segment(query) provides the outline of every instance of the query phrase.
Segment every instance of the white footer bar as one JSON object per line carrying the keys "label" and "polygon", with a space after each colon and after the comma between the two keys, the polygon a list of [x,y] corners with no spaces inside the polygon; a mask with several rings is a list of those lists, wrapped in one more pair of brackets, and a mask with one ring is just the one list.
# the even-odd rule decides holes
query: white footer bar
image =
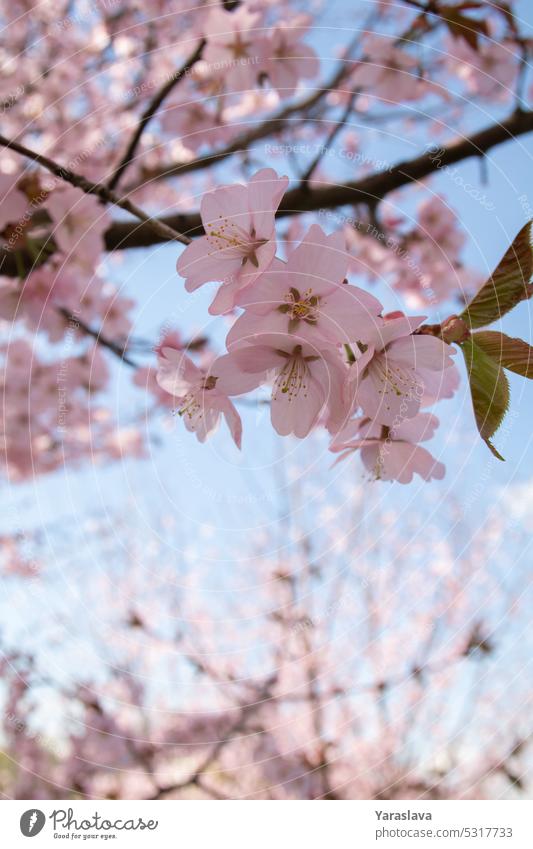
{"label": "white footer bar", "polygon": [[509,849],[533,849],[533,802],[511,801],[374,802],[370,801],[323,802],[291,801],[276,802],[236,801],[50,801],[3,801],[0,811],[1,832],[0,845],[7,847],[30,846],[35,848],[68,845],[132,847],[185,847],[193,849],[287,849],[366,849],[373,846],[416,849],[456,847],[505,847]]}

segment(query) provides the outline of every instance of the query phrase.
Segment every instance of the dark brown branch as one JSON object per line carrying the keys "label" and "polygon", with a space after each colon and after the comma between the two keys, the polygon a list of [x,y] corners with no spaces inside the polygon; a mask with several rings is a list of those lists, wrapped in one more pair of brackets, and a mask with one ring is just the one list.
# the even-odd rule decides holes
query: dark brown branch
{"label": "dark brown branch", "polygon": [[[334,184],[303,190],[298,187],[286,193],[278,211],[278,218],[324,209],[333,209],[340,206],[360,204],[375,205],[389,193],[409,184],[423,179],[445,167],[457,164],[473,156],[481,156],[494,147],[533,130],[533,110],[514,112],[507,120],[492,125],[468,137],[454,141],[436,151],[430,150],[411,160],[404,161],[386,170],[369,175],[360,180],[339,185]],[[105,232],[105,244],[107,251],[145,247],[177,239],[174,233],[178,230],[179,240],[187,244],[191,238],[202,235],[203,229],[199,212],[179,214],[160,219],[141,219],[141,223],[116,222]],[[17,276],[16,262],[12,252],[4,250],[0,255],[0,269],[4,275]],[[169,228],[172,236],[165,235]]]}
{"label": "dark brown branch", "polygon": [[[413,159],[402,162],[385,171],[376,172],[360,180],[339,185],[331,184],[305,191],[298,187],[286,193],[278,211],[278,218],[300,213],[357,204],[375,205],[389,193],[413,182],[421,180],[445,167],[459,163],[473,156],[481,156],[494,147],[533,130],[533,111],[515,111],[507,120],[492,125],[468,137],[452,142],[438,151],[430,150]],[[156,237],[143,225],[133,225],[128,222],[121,222],[113,225],[105,234],[106,246],[108,250],[150,246],[165,240]],[[191,237],[195,237],[204,233],[199,213],[173,215],[161,220]]]}
{"label": "dark brown branch", "polygon": [[164,101],[177,84],[190,72],[192,68],[201,57],[206,42],[203,38],[186,62],[175,72],[156,94],[145,110],[122,158],[118,166],[107,185],[109,190],[113,190],[118,184],[123,174],[133,159],[144,130]]}

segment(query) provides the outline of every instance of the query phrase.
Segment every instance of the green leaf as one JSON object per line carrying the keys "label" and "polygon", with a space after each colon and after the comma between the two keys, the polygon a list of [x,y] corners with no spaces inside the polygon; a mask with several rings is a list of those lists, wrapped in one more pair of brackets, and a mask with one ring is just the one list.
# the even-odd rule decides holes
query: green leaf
{"label": "green leaf", "polygon": [[502,366],[507,369],[527,378],[533,379],[533,347],[521,339],[510,337],[498,331],[483,331],[476,333],[473,337],[476,345],[482,348],[485,353]]}
{"label": "green leaf", "polygon": [[533,272],[533,256],[531,242],[531,220],[521,229],[488,281],[483,286],[460,316],[472,329],[483,327],[498,319],[505,314],[521,301],[530,298],[533,293],[533,288],[530,283]]}
{"label": "green leaf", "polygon": [[501,366],[479,346],[475,342],[476,335],[461,344],[468,374],[475,418],[479,433],[493,454],[500,460],[504,459],[493,446],[490,440],[501,424],[509,405],[509,384]]}

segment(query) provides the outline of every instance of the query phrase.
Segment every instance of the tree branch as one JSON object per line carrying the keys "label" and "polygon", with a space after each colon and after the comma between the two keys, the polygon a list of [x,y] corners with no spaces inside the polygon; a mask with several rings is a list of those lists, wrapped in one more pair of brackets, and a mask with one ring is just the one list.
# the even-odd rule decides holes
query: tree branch
{"label": "tree branch", "polygon": [[128,191],[132,191],[152,181],[193,172],[219,164],[232,155],[248,149],[250,145],[261,139],[280,132],[285,128],[290,117],[305,114],[321,101],[323,97],[338,87],[345,77],[352,73],[354,65],[350,57],[358,41],[358,37],[353,39],[347,47],[340,64],[331,79],[296,103],[289,104],[270,117],[262,121],[255,127],[240,135],[224,148],[202,156],[190,162],[180,163],[169,163],[146,173],[141,183],[128,186]]}
{"label": "tree branch", "polygon": [[147,125],[154,116],[163,102],[173,89],[190,71],[195,64],[201,57],[207,40],[202,39],[186,62],[175,72],[156,94],[142,115],[138,125],[118,166],[107,185],[108,189],[113,190],[117,185],[128,166],[132,162],[143,133]]}
{"label": "tree branch", "polygon": [[[277,212],[279,218],[307,212],[358,204],[375,205],[389,193],[413,182],[421,180],[445,167],[459,163],[473,156],[482,156],[493,147],[527,133],[533,131],[533,110],[525,111],[515,111],[507,120],[492,125],[464,139],[454,141],[438,150],[438,154],[432,149],[413,159],[402,162],[385,171],[376,172],[359,180],[339,185],[335,184],[320,186],[311,190],[298,187],[286,193]],[[178,214],[159,219],[151,219],[141,210],[132,213],[141,219],[141,224],[124,221],[113,223],[105,234],[105,246],[108,251],[144,247],[175,240],[188,244],[193,237],[202,235],[203,230],[200,213]],[[84,179],[71,174],[70,182],[83,188],[83,184],[88,185],[90,193],[96,194],[123,208],[127,208],[128,201],[108,197],[109,193],[106,187],[90,183]],[[10,276],[18,276],[14,253],[4,249],[0,254],[0,273]],[[43,158],[22,148],[23,155],[28,155],[36,161]],[[6,144],[19,152],[21,147],[13,143]],[[64,173],[66,169],[52,163],[59,172]],[[0,135],[0,143],[7,143]]]}
{"label": "tree branch", "polygon": [[42,166],[60,179],[78,188],[87,193],[99,197],[102,201],[116,205],[140,220],[154,235],[158,237],[158,241],[176,241],[189,245],[190,239],[174,229],[162,220],[154,219],[126,198],[121,198],[104,185],[90,181],[67,168],[60,165],[53,160],[1,135],[0,136],[0,145],[12,150]]}
{"label": "tree branch", "polygon": [[256,701],[241,706],[240,715],[223,737],[215,743],[199,765],[189,777],[170,786],[160,788],[151,799],[155,800],[163,798],[169,794],[192,785],[197,785],[202,781],[203,775],[210,767],[227,744],[244,732],[248,718],[270,698],[271,689],[276,681],[276,676],[267,681],[258,694]]}
{"label": "tree branch", "polygon": [[58,308],[59,313],[69,322],[76,325],[82,332],[91,337],[101,346],[109,350],[123,362],[128,365],[134,368],[138,367],[136,363],[128,357],[127,353],[125,348],[103,336],[99,330],[94,330],[79,318],[71,314],[66,308]]}
{"label": "tree branch", "polygon": [[340,118],[333,126],[327,138],[316,156],[309,165],[302,176],[300,182],[300,188],[305,189],[308,185],[310,179],[330,146],[344,127],[352,110],[355,99],[360,91],[356,88],[351,94]]}
{"label": "tree branch", "polygon": [[[466,138],[454,141],[439,150],[437,158],[435,151],[428,151],[413,159],[402,162],[385,171],[376,172],[360,180],[339,185],[335,184],[318,187],[310,191],[298,187],[286,193],[278,211],[278,217],[360,203],[374,205],[389,193],[413,182],[423,179],[445,167],[459,163],[473,156],[481,156],[497,145],[529,132],[533,131],[533,110],[514,112],[507,120],[492,125]],[[132,225],[128,222],[116,222],[105,234],[107,250],[149,246],[164,240],[155,237],[145,226]],[[162,220],[170,226],[178,229],[192,237],[202,235],[203,229],[199,213],[172,215]]]}

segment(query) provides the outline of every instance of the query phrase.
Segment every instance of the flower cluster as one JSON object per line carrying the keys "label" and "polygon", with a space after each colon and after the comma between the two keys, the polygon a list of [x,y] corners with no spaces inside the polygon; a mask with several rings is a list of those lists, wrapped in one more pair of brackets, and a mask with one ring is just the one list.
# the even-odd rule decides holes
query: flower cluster
{"label": "flower cluster", "polygon": [[[119,352],[125,346],[132,327],[129,315],[134,303],[103,277],[100,268],[94,266],[103,255],[105,231],[110,223],[107,212],[94,196],[40,174],[31,183],[0,176],[0,192],[5,191],[0,218],[0,230],[10,250],[24,249],[29,268],[24,268],[24,258],[20,257],[20,277],[0,276],[0,328],[11,328],[10,341],[0,347],[0,379],[5,410],[1,428],[2,448],[1,464],[11,479],[18,480],[58,469],[64,461],[78,462],[87,457],[120,457],[127,453],[138,456],[142,453],[141,438],[135,429],[115,426],[103,399],[101,406],[95,406],[94,393],[103,394],[109,385],[110,373],[101,343],[108,338]],[[46,361],[42,360],[38,333],[45,342]],[[47,262],[40,263],[52,243],[54,252]]]}
{"label": "flower cluster", "polygon": [[[0,327],[45,355],[49,369],[36,371],[51,405],[48,372],[62,370],[63,360],[91,356],[95,339],[105,355],[127,364],[134,385],[149,390],[149,403],[164,407],[195,394],[183,417],[198,434],[208,434],[222,413],[239,441],[240,420],[230,399],[250,385],[274,379],[273,421],[279,432],[303,436],[320,423],[333,436],[360,411],[378,421],[367,396],[371,363],[357,382],[355,362],[377,345],[374,329],[389,323],[373,298],[345,281],[347,274],[389,286],[406,309],[424,313],[429,305],[465,303],[484,282],[465,258],[467,238],[448,201],[423,180],[417,183],[420,202],[404,207],[403,188],[412,170],[401,165],[405,152],[393,140],[413,138],[428,161],[428,170],[488,211],[495,208],[489,195],[446,159],[451,127],[470,126],[477,99],[513,108],[509,118],[522,134],[531,91],[523,63],[528,39],[510,10],[482,8],[472,18],[458,9],[459,19],[400,5],[377,4],[371,25],[327,34],[327,51],[318,58],[316,9],[306,14],[290,0],[274,4],[257,0],[212,4],[160,0],[91,4],[90,15],[81,0],[34,4],[13,0],[5,14],[6,41],[0,71],[4,84],[2,137],[24,148],[4,144],[0,169]],[[114,284],[121,251],[157,244],[167,220],[185,243],[196,230],[198,197],[205,234],[181,255],[178,268],[189,291],[212,281],[222,283],[209,311],[215,316],[242,311],[228,339],[224,381],[204,354],[186,373],[192,384],[184,395],[173,396],[155,382],[154,369],[145,362],[152,345],[134,332],[136,302]],[[11,476],[27,476],[32,468],[46,472],[49,463],[32,464],[32,444],[46,442],[55,414],[32,404],[25,437],[9,425],[2,460]],[[288,183],[264,165],[300,178],[293,197],[285,201],[283,239],[296,248],[287,256],[275,238],[274,217]],[[263,169],[247,184],[213,189],[213,168],[240,168],[245,161]],[[83,178],[137,207],[142,228],[115,214],[104,190],[89,195]],[[5,405],[20,409],[19,386],[9,373],[8,349],[0,353]],[[68,397],[79,420],[94,399],[83,383]],[[347,242],[308,226],[306,214],[314,212],[328,234],[333,220]],[[363,182],[351,209],[343,204],[344,186]],[[392,446],[391,424],[379,422],[381,440]],[[381,153],[376,160],[375,129],[383,127]],[[383,347],[386,359],[397,346],[395,339]],[[207,422],[202,413],[209,398],[212,409]],[[50,172],[37,153],[56,163]],[[113,371],[98,391],[110,390]],[[392,400],[392,389],[382,400],[381,410]],[[184,348],[190,333],[183,327]]]}
{"label": "flower cluster", "polygon": [[236,444],[240,447],[242,427],[239,415],[231,399],[271,383],[271,422],[277,433],[303,438],[320,425],[331,435],[330,450],[347,453],[360,448],[363,461],[374,477],[408,482],[416,472],[426,480],[443,475],[443,466],[417,443],[431,437],[438,422],[434,416],[419,410],[440,398],[452,395],[458,383],[450,346],[435,336],[417,332],[425,317],[409,317],[401,313],[385,315],[380,301],[346,279],[351,260],[342,231],[328,235],[315,223],[284,261],[276,255],[275,215],[289,180],[266,167],[255,174],[247,185],[223,186],[204,196],[201,209],[205,235],[183,250],[177,266],[189,292],[208,282],[221,283],[209,310],[216,315],[242,310],[225,339],[228,352],[199,368],[183,350],[164,345],[159,355],[158,385],[177,400],[177,408],[187,427],[204,442],[224,416]]}
{"label": "flower cluster", "polygon": [[[442,196],[435,195],[420,203],[414,224],[395,210],[393,215],[385,213],[378,228],[372,221],[347,221],[344,226],[344,233],[352,259],[350,269],[372,283],[381,280],[398,292],[408,306],[414,309],[422,309],[445,302],[455,297],[463,299],[478,289],[482,281],[475,269],[466,265],[462,254],[466,241],[466,235],[461,229],[459,219]],[[436,167],[439,167],[439,150],[438,145],[433,155]],[[462,187],[466,190],[473,187],[463,182]],[[334,213],[332,219],[338,218]]]}
{"label": "flower cluster", "polygon": [[137,428],[117,425],[103,402],[97,400],[103,393],[109,381],[109,372],[106,360],[99,347],[94,345],[86,351],[66,356],[59,363],[46,361],[25,339],[15,339],[0,346],[0,385],[4,401],[4,411],[0,427],[0,437],[2,448],[2,471],[12,481],[27,480],[38,474],[44,474],[60,468],[65,463],[79,464],[88,458],[94,463],[120,458],[128,454],[139,457],[143,455],[143,445]]}

